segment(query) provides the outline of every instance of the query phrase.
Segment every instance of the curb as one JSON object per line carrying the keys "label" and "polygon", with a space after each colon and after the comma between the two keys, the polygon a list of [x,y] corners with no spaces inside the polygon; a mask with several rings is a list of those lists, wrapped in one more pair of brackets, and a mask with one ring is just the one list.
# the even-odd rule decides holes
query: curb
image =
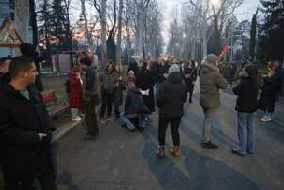
{"label": "curb", "polygon": [[70,126],[65,126],[58,129],[58,131],[56,131],[53,137],[51,142],[52,144],[56,142],[66,135],[67,134],[75,127],[81,124],[81,122],[79,121],[73,122],[75,121],[73,121]]}

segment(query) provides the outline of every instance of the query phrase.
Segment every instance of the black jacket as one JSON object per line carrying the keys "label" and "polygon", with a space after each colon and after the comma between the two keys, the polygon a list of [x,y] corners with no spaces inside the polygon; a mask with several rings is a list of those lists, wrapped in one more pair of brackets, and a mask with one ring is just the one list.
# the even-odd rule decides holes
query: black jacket
{"label": "black jacket", "polygon": [[164,83],[162,83],[158,91],[157,98],[157,102],[159,109],[159,115],[163,117],[167,117],[171,118],[182,117],[184,113],[184,109],[183,107],[186,100],[186,87],[183,81],[182,77],[180,73],[176,72],[177,73],[171,73],[168,78]]}
{"label": "black jacket", "polygon": [[258,95],[258,88],[257,81],[254,79],[247,77],[246,78],[242,78],[239,85],[233,88],[233,92],[238,96],[235,109],[239,112],[250,113],[257,111],[258,107],[258,103],[257,99]]}
{"label": "black jacket", "polygon": [[147,96],[143,96],[143,99],[145,104],[151,112],[155,112],[155,105],[154,90],[154,86],[155,80],[154,75],[151,71],[143,70],[138,73],[136,83],[137,88],[141,88],[139,89],[145,90],[149,89],[149,95]]}
{"label": "black jacket", "polygon": [[130,88],[129,90],[128,88],[127,95],[125,101],[125,113],[128,114],[149,114],[150,112],[149,110],[144,103],[143,98],[141,93],[138,89],[134,88]]}
{"label": "black jacket", "polygon": [[[51,134],[53,130],[52,126],[45,108],[39,105],[35,106],[18,91],[15,90],[7,83],[0,87],[0,128],[1,164],[10,171],[28,174],[47,171],[53,168],[51,160],[51,150],[50,146]],[[49,135],[41,140],[39,138],[38,133],[45,133]]]}

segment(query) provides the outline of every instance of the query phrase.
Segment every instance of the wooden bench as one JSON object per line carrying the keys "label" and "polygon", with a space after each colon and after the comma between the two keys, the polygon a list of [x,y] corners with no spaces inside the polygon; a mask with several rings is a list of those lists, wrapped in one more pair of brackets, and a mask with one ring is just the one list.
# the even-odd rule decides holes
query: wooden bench
{"label": "wooden bench", "polygon": [[42,96],[42,102],[46,105],[48,112],[48,113],[52,118],[56,118],[60,115],[69,111],[70,111],[70,107],[69,103],[65,102],[59,104],[58,101],[58,97],[57,99],[56,93],[53,89],[52,91],[45,92],[41,94]]}

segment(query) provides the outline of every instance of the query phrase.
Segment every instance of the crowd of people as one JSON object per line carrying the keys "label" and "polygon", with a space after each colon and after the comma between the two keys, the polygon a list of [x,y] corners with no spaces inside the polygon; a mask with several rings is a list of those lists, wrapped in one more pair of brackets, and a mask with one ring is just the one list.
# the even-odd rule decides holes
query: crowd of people
{"label": "crowd of people", "polygon": [[[199,83],[197,87],[200,91],[200,105],[203,111],[204,119],[202,126],[201,143],[201,147],[209,149],[215,149],[219,146],[213,142],[211,132],[213,124],[217,118],[217,113],[221,103],[220,94],[220,90],[233,86],[232,91],[237,97],[236,106],[238,126],[238,135],[240,146],[233,149],[232,152],[241,155],[254,152],[254,138],[255,112],[259,109],[263,110],[263,117],[259,119],[264,122],[271,121],[274,110],[276,100],[280,93],[283,79],[283,72],[280,68],[279,62],[276,61],[267,65],[268,72],[267,76],[263,76],[260,87],[258,70],[256,65],[250,64],[242,65],[237,74],[240,80],[237,84],[232,78],[228,81],[221,72],[218,63],[218,58],[213,53],[200,63],[194,60],[186,61],[179,61],[175,58],[154,60],[143,60],[138,63],[134,61],[129,65],[127,75],[128,76],[124,76],[119,66],[111,64],[107,65],[104,71],[97,73],[96,97],[100,96],[101,102],[99,114],[99,123],[104,124],[112,118],[113,110],[114,105],[114,119],[120,119],[121,126],[133,131],[137,130],[141,131],[152,122],[151,115],[157,111],[159,116],[158,123],[158,140],[159,144],[157,155],[161,158],[165,156],[165,138],[166,130],[169,123],[171,126],[171,131],[173,142],[173,146],[170,150],[173,156],[177,157],[181,155],[180,144],[180,140],[178,129],[184,113],[184,104],[188,101],[189,105],[193,101],[192,96],[198,76],[199,78]],[[83,85],[79,76],[78,81],[83,89]],[[78,89],[74,92],[82,94]],[[82,61],[80,65],[86,65]],[[96,128],[100,124],[95,123]],[[72,93],[69,100],[72,100]],[[247,149],[243,148],[248,145]]]}
{"label": "crowd of people", "polygon": [[[194,103],[193,94],[195,86],[200,89],[200,105],[204,115],[201,138],[201,147],[207,149],[215,149],[219,147],[212,139],[212,126],[217,117],[217,112],[221,105],[220,90],[227,88],[228,84],[218,67],[218,58],[212,54],[208,55],[201,63],[193,60],[187,61],[180,61],[174,58],[166,59],[134,61],[129,65],[127,73],[124,73],[120,65],[111,64],[105,65],[101,71],[96,67],[98,67],[87,53],[83,53],[77,64],[73,66],[66,83],[66,90],[70,104],[72,120],[81,122],[85,129],[85,140],[95,140],[99,135],[100,125],[105,125],[112,119],[130,131],[138,131],[143,132],[146,127],[154,124],[152,115],[157,111],[158,117],[158,139],[157,157],[162,159],[166,156],[165,152],[166,132],[170,124],[173,146],[169,148],[171,155],[176,158],[180,157],[182,153],[179,129],[184,113],[184,105]],[[1,159],[1,166],[3,170],[6,190],[31,190],[35,179],[39,180],[42,190],[56,190],[55,180],[56,174],[53,160],[54,156],[51,144],[52,135],[55,130],[44,106],[40,101],[39,92],[32,90],[38,75],[38,69],[33,55],[24,55],[20,57],[0,59],[0,137],[2,154]],[[272,120],[272,114],[283,83],[283,74],[279,62],[268,63],[268,74],[263,79],[263,84],[259,86],[257,66],[250,64],[245,65],[239,73],[240,81],[231,89],[237,97],[236,102],[238,138],[238,145],[232,149],[232,153],[242,156],[255,153],[255,127],[256,111],[260,108],[264,114],[260,121],[267,122]],[[97,118],[97,106],[99,107]],[[196,84],[198,80],[200,84]]]}

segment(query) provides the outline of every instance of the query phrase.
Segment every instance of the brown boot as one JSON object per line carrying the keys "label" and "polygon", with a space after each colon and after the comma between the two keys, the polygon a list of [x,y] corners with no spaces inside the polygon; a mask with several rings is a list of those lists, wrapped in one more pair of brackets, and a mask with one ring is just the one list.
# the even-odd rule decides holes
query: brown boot
{"label": "brown boot", "polygon": [[157,157],[161,159],[165,157],[165,151],[163,146],[160,146],[158,149],[157,153]]}
{"label": "brown boot", "polygon": [[170,153],[173,157],[177,158],[181,156],[181,150],[179,146],[175,146],[171,148],[170,149]]}

